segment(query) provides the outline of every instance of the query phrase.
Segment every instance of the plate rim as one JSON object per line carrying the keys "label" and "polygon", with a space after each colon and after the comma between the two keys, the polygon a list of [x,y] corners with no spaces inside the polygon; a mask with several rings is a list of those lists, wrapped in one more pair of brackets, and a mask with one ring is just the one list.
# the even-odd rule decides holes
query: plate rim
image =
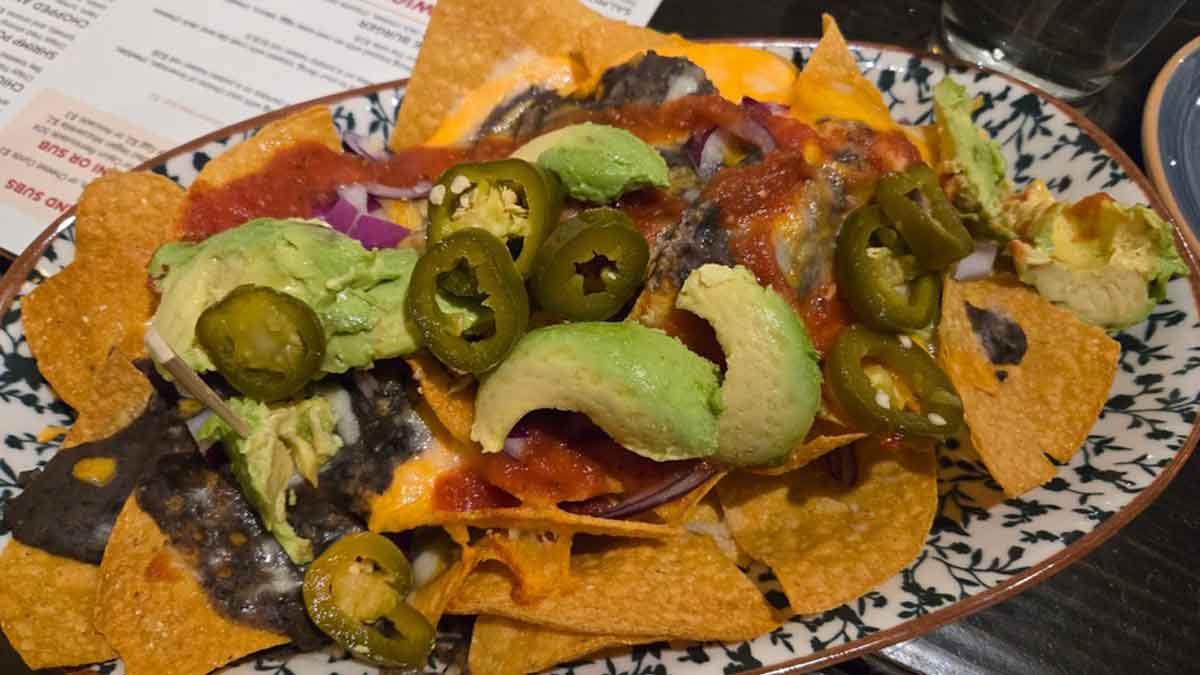
{"label": "plate rim", "polygon": [[[1152,84],[1143,111],[1141,138],[1143,146],[1143,159],[1149,171],[1150,177],[1171,216],[1190,239],[1193,245],[1197,244],[1196,236],[1185,218],[1172,190],[1162,160],[1159,138],[1159,122],[1161,115],[1162,100],[1168,86],[1173,80],[1178,69],[1186,59],[1194,56],[1200,59],[1200,35],[1186,43],[1169,57]],[[1200,228],[1200,223],[1195,223],[1196,228]]]}
{"label": "plate rim", "polygon": [[[1000,602],[1045,581],[1102,544],[1144,511],[1172,482],[1200,440],[1200,416],[1167,467],[1129,503],[1085,535],[1020,574],[943,608],[867,636],[810,654],[745,671],[747,675],[777,675],[807,672],[839,663],[914,638]],[[1189,273],[1188,281],[1194,304],[1200,311],[1200,243],[1173,207],[1132,159],[1112,138],[1076,108],[1032,85],[1000,72],[941,53],[879,42],[848,40],[850,47],[896,52],[989,74],[1028,89],[1051,104],[1098,143],[1146,195],[1151,208],[1168,217]],[[410,78],[400,78],[337,92],[297,103],[222,127],[156,155],[128,171],[146,170],[177,155],[286,116],[301,109],[406,86]],[[54,238],[73,222],[76,210],[74,206],[49,224],[19,255],[0,281],[0,316],[6,316],[21,288]],[[702,43],[731,43],[764,48],[814,47],[818,37],[733,36],[693,39]],[[1200,47],[1200,36],[1179,51]],[[1150,91],[1152,96],[1159,87],[1165,68]],[[1152,172],[1156,169],[1153,161],[1148,161]]]}

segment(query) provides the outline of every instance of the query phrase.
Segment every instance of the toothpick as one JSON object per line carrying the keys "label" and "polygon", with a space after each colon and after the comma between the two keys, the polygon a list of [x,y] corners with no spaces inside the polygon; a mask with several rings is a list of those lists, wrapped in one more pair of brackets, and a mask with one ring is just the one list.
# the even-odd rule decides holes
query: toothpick
{"label": "toothpick", "polygon": [[249,425],[228,406],[215,391],[204,382],[199,376],[168,344],[152,325],[147,325],[144,343],[153,360],[167,370],[176,380],[179,386],[210,409],[236,432],[241,438],[249,438],[251,431]]}

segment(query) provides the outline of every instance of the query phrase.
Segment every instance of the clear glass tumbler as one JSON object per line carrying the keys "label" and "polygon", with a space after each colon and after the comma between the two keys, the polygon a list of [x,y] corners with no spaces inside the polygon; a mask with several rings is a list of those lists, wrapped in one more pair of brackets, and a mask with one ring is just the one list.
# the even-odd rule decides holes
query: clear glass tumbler
{"label": "clear glass tumbler", "polygon": [[942,39],[948,50],[959,58],[1001,71],[1028,82],[1059,98],[1076,101],[1099,91],[1109,84],[1117,72],[1153,38],[1184,4],[1183,0],[943,0],[941,19]]}

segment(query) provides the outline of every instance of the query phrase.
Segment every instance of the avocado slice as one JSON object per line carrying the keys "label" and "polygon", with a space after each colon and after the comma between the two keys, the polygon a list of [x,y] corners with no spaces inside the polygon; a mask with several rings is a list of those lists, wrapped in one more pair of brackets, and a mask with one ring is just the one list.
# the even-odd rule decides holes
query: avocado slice
{"label": "avocado slice", "polygon": [[1176,249],[1171,225],[1146,206],[1124,206],[1104,194],[1095,194],[1069,206],[1058,204],[1047,210],[1029,230],[1025,241],[1012,241],[1008,246],[1021,281],[1035,287],[1043,297],[1074,312],[1084,322],[1114,330],[1141,322],[1165,298],[1167,282],[1174,276],[1186,276],[1187,268]]}
{"label": "avocado slice", "polygon": [[721,390],[723,409],[718,419],[719,449],[715,458],[736,466],[761,465],[782,459],[809,431],[821,401],[821,375],[817,354],[797,313],[778,293],[760,285],[746,268],[707,264],[692,272],[683,285],[676,305],[701,317],[712,325],[726,357],[727,368]]}
{"label": "avocado slice", "polygon": [[975,235],[1006,241],[1016,236],[1004,218],[1003,202],[1011,190],[1006,173],[1006,162],[999,148],[986,133],[974,125],[971,115],[975,107],[973,98],[967,97],[966,88],[947,77],[942,79],[934,89],[934,110],[941,151],[940,175],[950,175],[948,192],[953,195],[954,206],[962,213],[965,222]]}
{"label": "avocado slice", "polygon": [[229,456],[234,474],[243,492],[268,529],[295,563],[303,564],[313,560],[312,542],[298,535],[287,520],[288,484],[297,472],[316,486],[319,467],[334,455],[341,446],[341,439],[334,433],[335,419],[331,404],[324,396],[317,397],[274,407],[246,398],[228,399],[229,407],[251,426],[251,435],[243,439],[217,416],[210,417],[197,433],[197,438],[221,440]]}
{"label": "avocado slice", "polygon": [[351,367],[368,367],[373,360],[401,356],[415,351],[419,346],[417,334],[407,323],[403,305],[418,253],[410,249],[365,250],[359,242],[317,221],[259,218],[196,243],[171,243],[158,249],[148,269],[163,297],[151,322],[168,343],[194,369],[203,373],[214,366],[195,338],[196,323],[201,313],[239,286],[250,284],[265,286],[292,296],[309,305],[319,317],[328,340],[321,369],[326,372],[343,372]]}
{"label": "avocado slice", "polygon": [[657,150],[627,130],[593,123],[582,123],[561,128],[535,138],[514,152],[512,156],[537,164],[557,175],[570,196],[581,201],[600,204],[610,203],[626,192],[649,186],[667,187],[668,183],[668,166]]}
{"label": "avocado slice", "polygon": [[510,430],[526,413],[543,408],[582,412],[627,450],[656,461],[709,457],[718,451],[717,417],[721,406],[716,366],[664,333],[635,323],[581,322],[548,326],[531,331],[520,340],[507,358],[480,382],[476,400],[476,414],[470,437],[481,444],[484,452],[499,452]]}

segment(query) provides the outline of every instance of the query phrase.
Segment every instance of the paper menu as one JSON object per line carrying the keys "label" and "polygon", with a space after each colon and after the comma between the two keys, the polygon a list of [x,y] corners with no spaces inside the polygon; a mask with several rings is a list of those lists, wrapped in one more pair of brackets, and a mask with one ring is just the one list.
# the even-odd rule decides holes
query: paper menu
{"label": "paper menu", "polygon": [[[164,150],[218,128],[293,103],[368,84],[404,77],[410,72],[435,0],[56,0],[7,0],[0,8],[0,248],[19,253],[49,223],[73,204],[84,184],[109,169],[132,167]],[[599,12],[636,24],[647,24],[660,0],[583,0]]]}

